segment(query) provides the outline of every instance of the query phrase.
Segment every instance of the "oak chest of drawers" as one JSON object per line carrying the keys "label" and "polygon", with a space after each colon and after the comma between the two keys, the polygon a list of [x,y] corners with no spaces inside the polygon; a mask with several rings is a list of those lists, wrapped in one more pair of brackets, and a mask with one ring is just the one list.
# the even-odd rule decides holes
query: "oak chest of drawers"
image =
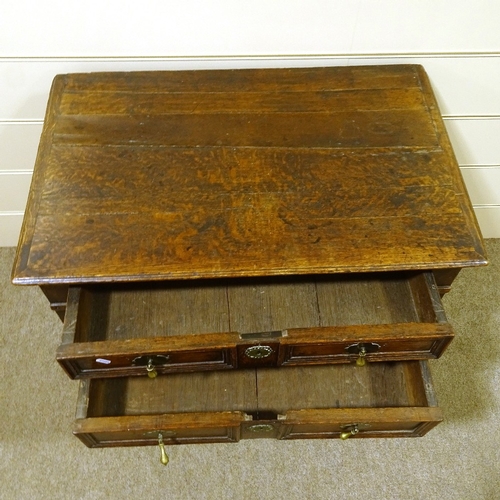
{"label": "oak chest of drawers", "polygon": [[237,441],[242,438],[272,437],[281,439],[347,437],[420,436],[441,420],[426,360],[440,356],[454,336],[440,301],[461,268],[487,264],[480,233],[427,76],[419,65],[362,67],[74,74],[56,76],[52,89],[13,272],[14,284],[39,285],[65,324],[57,359],[71,378],[81,379],[74,433],[89,446],[120,446],[170,444]]}

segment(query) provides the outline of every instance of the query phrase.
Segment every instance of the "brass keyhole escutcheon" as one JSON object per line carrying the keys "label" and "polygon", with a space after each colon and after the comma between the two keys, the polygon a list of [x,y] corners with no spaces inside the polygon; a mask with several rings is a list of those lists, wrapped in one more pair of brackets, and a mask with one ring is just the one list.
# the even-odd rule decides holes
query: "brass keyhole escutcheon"
{"label": "brass keyhole escutcheon", "polygon": [[161,463],[166,466],[169,462],[169,458],[166,452],[165,447],[163,440],[163,435],[160,433],[158,436],[158,446],[159,444],[161,454],[160,459]]}
{"label": "brass keyhole escutcheon", "polygon": [[340,433],[340,439],[345,440],[359,433],[359,428],[357,424],[353,424],[353,425],[345,427],[344,431]]}
{"label": "brass keyhole escutcheon", "polygon": [[257,345],[247,348],[245,351],[245,355],[250,358],[253,359],[263,359],[268,357],[273,353],[273,349],[269,346],[263,345]]}
{"label": "brass keyhole escutcheon", "polygon": [[256,425],[249,426],[248,429],[249,431],[257,433],[266,432],[270,432],[274,429],[273,425],[269,424],[254,424]]}

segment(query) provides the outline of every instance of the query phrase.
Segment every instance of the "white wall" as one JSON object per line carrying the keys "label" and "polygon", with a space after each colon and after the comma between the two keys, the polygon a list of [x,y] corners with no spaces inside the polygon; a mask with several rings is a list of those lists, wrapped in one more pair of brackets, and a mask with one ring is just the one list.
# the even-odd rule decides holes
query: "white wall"
{"label": "white wall", "polygon": [[489,0],[456,0],[452,2],[441,0],[336,0],[249,0],[245,2],[194,0],[124,2],[115,0],[89,0],[77,3],[66,0],[18,0],[0,8],[0,246],[16,245],[51,81],[57,73],[97,71],[305,66],[408,63],[422,63],[431,77],[484,237],[500,237],[500,28],[500,3]]}

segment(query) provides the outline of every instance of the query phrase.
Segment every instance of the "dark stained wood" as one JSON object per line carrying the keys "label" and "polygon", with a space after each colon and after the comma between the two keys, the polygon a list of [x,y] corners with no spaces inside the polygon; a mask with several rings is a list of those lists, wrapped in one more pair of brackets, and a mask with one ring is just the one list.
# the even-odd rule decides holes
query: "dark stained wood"
{"label": "dark stained wood", "polygon": [[[72,378],[146,375],[146,368],[133,362],[140,356],[169,356],[156,368],[159,373],[257,367],[349,363],[356,361],[357,353],[351,353],[346,349],[355,343],[374,342],[380,347],[366,356],[368,362],[409,359],[423,359],[439,357],[453,337],[453,330],[447,322],[432,274],[371,273],[366,275],[225,280],[157,283],[131,286],[70,287],[62,343],[57,352],[57,359]],[[272,350],[271,354],[261,360],[248,356],[247,349],[260,344]]]}
{"label": "dark stained wood", "polygon": [[412,291],[412,297],[415,310],[419,316],[419,321],[447,323],[447,319],[441,299],[436,281],[431,273],[421,273],[413,276],[409,279],[408,283]]}
{"label": "dark stained wood", "polygon": [[[241,334],[257,334],[283,330],[292,328],[318,325],[318,306],[314,281],[310,280],[301,280],[285,279],[280,281],[272,280],[245,280],[233,286],[228,286],[228,301],[230,308],[230,320],[231,328]],[[243,368],[261,366],[279,366],[280,346],[282,338],[280,332],[280,337],[276,338],[263,336],[254,340],[237,341],[238,367]],[[252,358],[246,355],[247,349],[253,344],[261,344],[273,350],[270,355],[261,359]]]}
{"label": "dark stained wood", "polygon": [[214,70],[158,72],[111,73],[107,72],[69,75],[61,75],[55,78],[65,80],[67,92],[98,92],[119,93],[131,91],[130,80],[134,78],[134,90],[139,93],[178,92],[182,93],[205,92],[211,93],[228,92],[303,92],[385,89],[398,89],[419,88],[421,84],[418,73],[411,69],[417,66],[396,65],[388,67],[373,66],[357,67],[294,68],[284,69]]}
{"label": "dark stained wood", "polygon": [[281,340],[281,346],[279,362],[280,366],[344,363],[354,362],[357,358],[357,354],[349,354],[346,350],[352,344],[373,342],[381,346],[376,352],[367,354],[365,358],[367,362],[407,360],[412,359],[431,359],[440,357],[453,338],[453,332],[449,325],[439,325],[415,323],[401,323],[392,325],[371,325],[336,327],[325,327],[314,329],[289,330],[289,336]]}
{"label": "dark stained wood", "polygon": [[[242,147],[293,148],[298,144],[305,148],[344,148],[357,147],[362,140],[365,148],[384,148],[413,147],[427,151],[439,149],[434,130],[424,109],[415,110],[339,111],[332,113],[317,112],[285,113],[226,113],[222,111],[217,114],[196,113],[168,115],[156,116],[75,115],[59,118],[53,133],[58,144],[74,147],[87,145],[108,147],[118,145],[129,145],[132,141],[135,147],[156,145],[176,147]],[[357,125],[344,128],[349,121]]]}
{"label": "dark stained wood", "polygon": [[13,283],[36,284],[135,281],[421,269],[446,269],[480,265],[486,262],[480,235],[437,105],[423,68],[415,65],[398,66],[215,71],[112,73],[60,75],[54,80],[13,274]]}
{"label": "dark stained wood", "polygon": [[106,417],[79,419],[75,421],[73,433],[89,447],[127,446],[158,445],[158,436],[161,432],[165,445],[178,444],[237,442],[240,438],[240,426],[246,415],[241,412],[207,412],[205,413],[196,413],[138,416]]}
{"label": "dark stained wood", "polygon": [[51,309],[55,311],[59,316],[62,321],[64,321],[68,291],[68,286],[62,285],[44,285],[40,287],[44,294],[47,298],[49,300]]}
{"label": "dark stained wood", "polygon": [[[442,419],[425,360],[440,355],[454,336],[439,300],[461,268],[487,264],[480,232],[427,75],[419,65],[353,67],[76,74],[57,76],[53,83],[12,276],[14,284],[38,284],[64,321],[63,338],[56,358],[71,377],[84,379],[79,393],[75,434],[88,446],[154,445],[160,432],[166,444],[225,442],[264,437],[283,439],[339,437],[346,426],[359,425],[357,438],[422,436]],[[366,353],[367,367],[353,367],[359,343],[377,344],[376,351]],[[145,378],[144,358],[162,359],[156,379]],[[252,359],[249,348],[271,348],[268,358]]]}
{"label": "dark stained wood", "polygon": [[442,296],[451,290],[451,285],[456,277],[457,277],[461,269],[442,269],[434,271],[434,275],[437,283],[440,295]]}
{"label": "dark stained wood", "polygon": [[407,88],[375,89],[352,89],[339,92],[334,89],[314,90],[263,90],[205,91],[191,91],[187,89],[177,92],[173,91],[163,93],[151,91],[116,91],[111,94],[105,90],[93,89],[66,92],[61,98],[60,109],[64,115],[79,115],[83,107],[91,115],[126,115],[151,116],[183,114],[216,114],[273,113],[286,113],[309,112],[329,113],[333,110],[352,111],[395,110],[408,109],[421,110],[424,105],[422,94],[417,86]]}
{"label": "dark stained wood", "polygon": [[[281,419],[281,424],[286,425],[282,438],[319,438],[338,437],[343,427],[357,423],[360,427],[360,433],[355,437],[398,437],[421,436],[442,420],[442,414],[437,406],[427,365],[423,363],[402,363],[398,364],[383,364],[370,366],[370,371],[343,372],[354,377],[344,379],[345,386],[353,391],[338,392],[343,380],[342,375],[333,382],[334,389],[330,386],[331,380],[314,379],[321,388],[323,394],[332,394],[331,398],[340,393],[344,399],[336,399],[340,404],[338,408],[324,408],[317,400],[317,396],[304,391],[300,394],[290,391],[285,393],[292,400],[307,401],[304,410],[290,410]],[[264,393],[268,401],[283,401],[283,395],[272,388],[278,384],[274,381],[266,387],[271,387],[271,394]],[[326,373],[317,370],[309,372],[309,375],[322,374]],[[262,387],[258,394],[263,394]]]}
{"label": "dark stained wood", "polygon": [[129,446],[158,444],[158,433],[162,432],[165,444],[187,444],[193,442],[230,442],[239,440],[239,426],[245,418],[244,411],[257,407],[257,396],[254,371],[197,373],[164,377],[160,376],[155,379],[141,378],[128,378],[96,379],[90,384],[83,380],[80,392],[77,416],[74,432],[87,446]]}
{"label": "dark stained wood", "polygon": [[73,432],[89,446],[155,445],[160,431],[168,444],[235,441],[241,438],[279,438],[283,439],[339,437],[343,426],[358,423],[360,427],[359,437],[402,437],[422,435],[442,419],[441,411],[427,398],[433,384],[427,377],[425,362],[376,363],[365,369],[354,369],[348,366],[337,366],[280,370],[263,369],[201,374],[182,374],[149,380],[144,378],[125,378],[84,381],[80,393],[78,417]]}
{"label": "dark stained wood", "polygon": [[340,408],[317,410],[305,410],[294,412],[289,412],[287,425],[283,431],[282,439],[292,439],[337,438],[344,429],[349,427],[356,423],[361,424],[362,431],[349,439],[391,437],[397,438],[410,437],[421,437],[443,420],[442,410],[435,407],[404,407],[398,408],[390,407],[388,408],[376,408],[348,409]]}

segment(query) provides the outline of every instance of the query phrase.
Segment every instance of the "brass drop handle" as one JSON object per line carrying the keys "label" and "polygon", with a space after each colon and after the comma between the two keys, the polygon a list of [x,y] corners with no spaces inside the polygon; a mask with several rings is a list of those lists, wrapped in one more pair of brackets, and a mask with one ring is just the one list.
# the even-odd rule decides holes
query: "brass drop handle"
{"label": "brass drop handle", "polygon": [[365,366],[368,360],[367,360],[366,356],[371,353],[375,353],[380,350],[381,346],[380,344],[372,342],[362,342],[349,345],[345,349],[347,353],[353,355],[357,355],[356,361],[356,365],[360,367]]}
{"label": "brass drop handle", "polygon": [[357,424],[355,424],[345,428],[345,429],[340,435],[340,439],[345,440],[359,433],[359,428]]}
{"label": "brass drop handle", "polygon": [[169,462],[169,458],[166,452],[162,434],[160,433],[158,436],[158,442],[160,449],[161,455],[160,460],[162,464],[166,466]]}
{"label": "brass drop handle", "polygon": [[147,373],[149,378],[156,378],[158,374],[156,369],[153,363],[153,361],[150,357],[146,366]]}
{"label": "brass drop handle", "polygon": [[356,365],[359,367],[365,366],[366,362],[366,348],[363,346],[362,346],[359,351],[358,357],[356,360]]}

